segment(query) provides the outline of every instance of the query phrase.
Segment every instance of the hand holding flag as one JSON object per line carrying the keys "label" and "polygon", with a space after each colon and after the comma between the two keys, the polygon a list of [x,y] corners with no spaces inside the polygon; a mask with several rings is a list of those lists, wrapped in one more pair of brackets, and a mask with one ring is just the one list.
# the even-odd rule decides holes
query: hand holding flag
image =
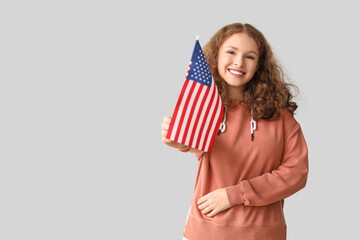
{"label": "hand holding flag", "polygon": [[162,139],[163,143],[164,143],[169,146],[172,147],[179,149],[181,149],[185,147],[185,145],[171,140],[166,138],[168,132],[169,126],[171,122],[171,117],[165,116],[164,115],[163,121],[161,125],[162,131],[161,130]]}

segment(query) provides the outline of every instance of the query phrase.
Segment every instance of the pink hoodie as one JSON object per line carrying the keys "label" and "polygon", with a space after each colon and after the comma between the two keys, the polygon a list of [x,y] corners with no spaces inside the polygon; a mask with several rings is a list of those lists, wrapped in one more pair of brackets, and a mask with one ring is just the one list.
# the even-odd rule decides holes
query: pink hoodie
{"label": "pink hoodie", "polygon": [[[306,185],[308,170],[308,149],[300,126],[291,113],[286,109],[279,118],[272,120],[258,119],[253,141],[251,141],[250,126],[251,116],[244,106],[237,101],[233,101],[234,109],[227,112],[226,131],[215,138],[211,153],[195,153],[195,157],[199,160],[199,164],[193,197],[187,222],[184,231],[184,238],[191,240],[273,240],[281,240],[286,239],[286,225],[283,211],[284,199],[300,190]],[[201,197],[219,188],[226,188],[226,190],[231,207],[212,217],[208,217],[202,214],[196,203]]]}

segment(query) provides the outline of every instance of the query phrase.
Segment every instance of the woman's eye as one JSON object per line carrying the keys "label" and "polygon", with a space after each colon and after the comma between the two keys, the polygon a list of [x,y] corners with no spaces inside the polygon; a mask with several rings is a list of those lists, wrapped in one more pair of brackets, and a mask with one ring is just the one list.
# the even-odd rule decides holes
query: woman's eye
{"label": "woman's eye", "polygon": [[252,56],[247,56],[248,59],[250,59],[254,60],[255,58]]}
{"label": "woman's eye", "polygon": [[227,53],[234,55],[236,53],[233,51],[227,51]]}

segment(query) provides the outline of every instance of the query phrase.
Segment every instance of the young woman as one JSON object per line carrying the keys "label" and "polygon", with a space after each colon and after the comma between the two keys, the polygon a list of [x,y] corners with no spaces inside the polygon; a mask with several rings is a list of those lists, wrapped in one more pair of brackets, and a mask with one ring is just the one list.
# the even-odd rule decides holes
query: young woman
{"label": "young woman", "polygon": [[296,87],[285,82],[283,71],[274,57],[270,47],[263,34],[250,24],[234,23],[221,28],[204,47],[204,52],[225,107],[223,123],[227,128],[215,138],[211,152],[205,153],[165,138],[171,119],[170,117],[164,117],[162,125],[162,139],[164,143],[183,152],[193,152],[199,163],[194,192],[184,232],[184,239],[193,240],[251,240],[255,239],[280,240],[286,239],[286,224],[283,212],[284,199],[302,189],[306,184],[308,172],[308,149],[300,126],[293,116],[294,112],[297,108],[297,104],[292,101],[293,96],[289,87]]}

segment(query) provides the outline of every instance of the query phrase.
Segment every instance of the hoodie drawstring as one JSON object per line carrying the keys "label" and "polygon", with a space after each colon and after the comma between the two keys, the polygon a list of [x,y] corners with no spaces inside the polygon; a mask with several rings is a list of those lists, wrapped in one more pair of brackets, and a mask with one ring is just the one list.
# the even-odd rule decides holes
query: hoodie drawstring
{"label": "hoodie drawstring", "polygon": [[224,117],[224,118],[221,124],[220,125],[219,129],[217,133],[218,136],[219,134],[225,132],[226,128],[226,123],[225,125],[226,119],[226,115],[227,109],[225,106]]}
{"label": "hoodie drawstring", "polygon": [[[257,127],[257,123],[253,118],[253,109],[251,109],[251,119],[250,123],[251,137],[251,141],[253,141],[254,137],[254,131],[255,131]],[[226,129],[226,119],[227,109],[225,106],[224,117],[224,118],[221,124],[220,125],[219,129],[217,133],[217,135],[220,135],[220,133],[224,133]]]}
{"label": "hoodie drawstring", "polygon": [[254,137],[254,131],[255,131],[257,126],[257,122],[253,119],[253,109],[251,109],[251,119],[250,123],[251,127],[251,141],[253,141]]}

